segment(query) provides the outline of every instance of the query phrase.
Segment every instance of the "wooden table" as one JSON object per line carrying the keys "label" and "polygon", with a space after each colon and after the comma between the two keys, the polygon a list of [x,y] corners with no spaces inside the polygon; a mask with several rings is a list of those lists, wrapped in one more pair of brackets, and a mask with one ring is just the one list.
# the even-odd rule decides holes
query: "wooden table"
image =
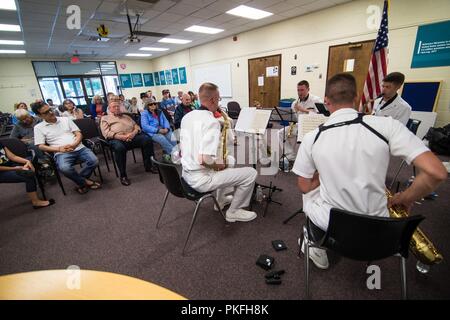
{"label": "wooden table", "polygon": [[46,300],[50,299],[65,300],[186,300],[186,298],[174,292],[155,284],[135,278],[129,276],[106,272],[87,270],[47,270],[22,273],[0,276],[0,299],[35,300]]}

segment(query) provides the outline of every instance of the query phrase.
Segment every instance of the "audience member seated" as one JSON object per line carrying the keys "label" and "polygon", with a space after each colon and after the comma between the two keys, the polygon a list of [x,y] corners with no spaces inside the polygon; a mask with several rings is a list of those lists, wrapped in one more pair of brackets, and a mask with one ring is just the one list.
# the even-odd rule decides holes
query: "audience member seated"
{"label": "audience member seated", "polygon": [[112,100],[109,105],[108,110],[108,115],[101,117],[100,127],[103,135],[108,140],[113,150],[116,163],[120,173],[120,180],[123,185],[129,186],[131,183],[127,176],[126,169],[126,158],[127,150],[138,147],[143,148],[144,165],[147,172],[157,173],[157,170],[153,166],[151,158],[154,155],[153,150],[153,145],[151,137],[141,132],[139,126],[127,115],[121,114],[119,101]]}
{"label": "audience member seated", "polygon": [[195,109],[199,109],[200,107],[199,98],[198,100],[198,95],[193,93],[192,91],[188,91],[188,93],[191,97],[191,100],[195,108]]}
{"label": "audience member seated", "polygon": [[[36,116],[34,112],[30,110],[28,110],[28,108],[27,104],[23,102],[19,102],[14,105],[14,111],[15,111],[19,109],[23,109],[28,111],[32,116]],[[14,114],[12,118],[12,122],[15,126],[18,122],[18,120]]]}
{"label": "audience member seated", "polygon": [[71,119],[71,120],[80,119],[84,118],[84,114],[82,109],[76,107],[74,103],[71,99],[67,99],[63,101],[63,107],[65,111],[61,114],[61,117],[67,117]]}
{"label": "audience member seated", "polygon": [[182,98],[181,99],[181,104],[178,105],[175,111],[174,116],[174,125],[175,129],[179,129],[181,125],[181,121],[184,116],[188,113],[193,110],[195,110],[195,106],[192,103],[191,96],[188,94],[183,94]]}
{"label": "audience member seated", "polygon": [[138,102],[136,97],[133,97],[131,100],[131,101],[129,105],[128,111],[129,113],[133,113],[135,114],[139,113],[138,106]]}
{"label": "audience member seated", "polygon": [[[98,159],[92,151],[81,143],[82,139],[82,135],[79,129],[71,119],[67,117],[56,117],[49,106],[43,102],[36,102],[31,105],[33,110],[43,121],[38,124],[34,127],[34,135],[35,143],[42,151],[54,153],[55,160],[58,168],[65,176],[73,181],[77,186],[75,190],[81,194],[87,193],[89,189],[98,189],[102,186],[97,182],[89,178],[98,164]],[[82,168],[79,173],[75,169],[75,164],[82,163]]]}
{"label": "audience member seated", "polygon": [[175,110],[176,104],[176,103],[175,99],[171,97],[170,92],[168,89],[164,89],[162,92],[163,97],[160,103],[160,108],[169,111],[169,112],[172,116]]}
{"label": "audience member seated", "polygon": [[33,150],[38,158],[43,159],[44,155],[42,151],[34,144],[34,127],[42,120],[32,116],[27,110],[23,109],[17,109],[14,114],[18,120],[18,123],[14,127],[10,134],[10,138],[15,138],[19,139],[27,145],[29,149]]}
{"label": "audience member seated", "polygon": [[173,148],[176,144],[176,141],[171,141],[172,133],[169,123],[164,114],[161,110],[158,110],[157,103],[151,101],[146,104],[145,110],[142,114],[141,120],[142,130],[151,137],[153,141],[157,142],[162,148],[165,154],[167,154],[169,159]]}
{"label": "audience member seated", "polygon": [[59,113],[58,106],[54,104],[52,99],[46,99],[47,103],[51,109],[52,109],[56,116],[59,116]]}
{"label": "audience member seated", "polygon": [[35,175],[35,170],[31,162],[28,160],[17,156],[4,146],[0,140],[0,183],[19,183],[24,182],[26,185],[26,191],[32,203],[34,209],[39,209],[53,205],[56,202],[52,199],[48,200],[40,200],[37,194],[37,189]]}
{"label": "audience member seated", "polygon": [[177,92],[177,96],[173,99],[175,99],[176,106],[180,105],[182,103],[183,91],[182,92],[181,90]]}
{"label": "audience member seated", "polygon": [[124,112],[129,112],[130,106],[130,102],[126,100],[124,95],[123,94],[119,94],[119,96],[118,96],[121,102],[125,108],[127,110]]}
{"label": "audience member seated", "polygon": [[90,112],[91,116],[93,119],[100,118],[104,115],[106,114],[107,108],[107,104],[102,102],[104,101],[103,100],[101,96],[97,95],[95,95],[92,100],[93,102],[90,107]]}
{"label": "audience member seated", "polygon": [[146,94],[147,98],[152,99],[154,101],[156,101],[157,100],[155,96],[153,95],[151,90],[148,90]]}

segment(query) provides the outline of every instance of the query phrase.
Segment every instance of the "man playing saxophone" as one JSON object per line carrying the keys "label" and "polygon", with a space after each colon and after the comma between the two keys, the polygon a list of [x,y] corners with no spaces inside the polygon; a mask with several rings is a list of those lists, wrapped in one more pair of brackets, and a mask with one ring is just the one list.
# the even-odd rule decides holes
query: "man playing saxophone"
{"label": "man playing saxophone", "polygon": [[[298,99],[292,103],[291,108],[293,113],[295,113],[295,119],[297,122],[297,114],[317,113],[318,112],[316,108],[315,103],[322,103],[321,99],[314,95],[310,94],[309,89],[309,83],[305,80],[301,80],[297,85]],[[297,131],[298,129],[296,123],[291,123],[289,126],[283,129],[283,128],[278,131],[280,144],[280,150],[283,150],[283,141],[285,141],[285,155],[289,161],[294,161],[296,156],[295,149],[297,142]]]}
{"label": "man playing saxophone", "polygon": [[[447,178],[447,171],[440,161],[424,144],[421,140],[412,133],[400,122],[390,117],[380,117],[358,114],[354,107],[356,103],[356,81],[351,74],[337,74],[327,81],[325,100],[331,115],[324,125],[306,134],[301,145],[292,171],[299,175],[298,182],[299,189],[304,193],[303,208],[313,224],[314,233],[318,236],[328,228],[330,208],[337,208],[361,214],[385,217],[389,217],[388,207],[401,206],[409,210],[414,202],[432,191]],[[409,163],[413,163],[420,171],[413,183],[405,191],[395,194],[388,203],[385,193],[385,181],[391,155],[401,157]],[[310,257],[316,266],[324,269],[328,267],[328,259],[324,249],[310,248]]]}
{"label": "man playing saxophone", "polygon": [[[218,87],[211,83],[205,83],[200,86],[199,95],[201,107],[185,115],[181,121],[180,147],[182,156],[181,163],[183,168],[182,175],[185,180],[191,187],[200,192],[217,191],[217,199],[221,207],[225,206],[227,202],[231,202],[226,214],[227,222],[244,221],[250,221],[256,218],[256,212],[244,210],[250,203],[257,174],[256,170],[250,167],[234,168],[229,167],[230,158],[224,159],[227,153],[223,151],[227,143],[226,138],[222,133],[220,123],[213,115],[219,108],[218,104],[220,99]],[[225,195],[228,188],[234,188],[234,196],[228,199]]]}

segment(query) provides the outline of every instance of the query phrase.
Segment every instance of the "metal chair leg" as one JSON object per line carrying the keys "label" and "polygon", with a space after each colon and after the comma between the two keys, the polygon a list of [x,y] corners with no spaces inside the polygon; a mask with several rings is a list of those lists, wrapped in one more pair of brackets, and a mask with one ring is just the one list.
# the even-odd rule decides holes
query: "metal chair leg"
{"label": "metal chair leg", "polygon": [[134,161],[134,163],[137,163],[135,154],[134,149],[131,149]]}
{"label": "metal chair leg", "polygon": [[105,161],[108,172],[110,172],[110,170],[107,156],[105,150],[104,146],[101,144],[100,144],[102,151]]}
{"label": "metal chair leg", "polygon": [[403,257],[401,257],[401,274],[402,298],[403,300],[407,300],[407,295],[406,276],[406,259]]}
{"label": "metal chair leg", "polygon": [[60,176],[56,162],[55,163],[54,159],[51,159],[52,165],[55,172],[56,177],[59,185],[64,195],[65,197],[66,195],[66,193]]}
{"label": "metal chair leg", "polygon": [[307,232],[304,233],[304,239],[303,237],[302,243],[302,245],[304,241],[304,246],[305,270],[305,299],[309,299],[310,298],[309,293],[309,267],[310,263],[309,258],[309,240],[307,236]]}
{"label": "metal chair leg", "polygon": [[44,185],[41,179],[41,178],[36,175],[37,182],[42,194],[43,200],[47,200],[47,198],[45,192]]}
{"label": "metal chair leg", "polygon": [[119,176],[117,166],[114,158],[114,154],[111,148],[110,151],[110,152],[113,165],[117,179]]}
{"label": "metal chair leg", "polygon": [[163,204],[157,221],[156,228],[158,228],[160,219],[161,219],[162,214],[165,207],[166,202],[169,194],[169,191],[166,191],[166,195],[165,193]]}
{"label": "metal chair leg", "polygon": [[391,191],[393,187],[395,182],[397,179],[397,178],[403,167],[406,163],[406,161],[402,160],[402,161],[393,179],[389,188]]}
{"label": "metal chair leg", "polygon": [[196,205],[191,222],[187,235],[183,249],[182,254],[184,256],[185,249],[187,245],[192,229],[196,219],[198,210],[200,206],[204,199],[213,195],[207,195],[201,198],[200,198]]}
{"label": "metal chair leg", "polygon": [[97,168],[99,175],[99,176],[101,183],[103,183],[103,179],[100,167],[100,165],[98,165]]}
{"label": "metal chair leg", "polygon": [[226,219],[226,217],[219,205],[218,201],[217,201],[216,197],[212,196],[214,202],[217,208],[219,208],[219,211],[224,219]]}

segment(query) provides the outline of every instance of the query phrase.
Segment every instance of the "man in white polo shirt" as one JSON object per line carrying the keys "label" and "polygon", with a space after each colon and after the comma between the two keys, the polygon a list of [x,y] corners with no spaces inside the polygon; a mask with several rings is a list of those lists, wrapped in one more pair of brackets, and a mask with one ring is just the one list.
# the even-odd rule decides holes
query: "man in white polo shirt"
{"label": "man in white polo shirt", "polygon": [[[302,79],[297,85],[298,99],[292,102],[291,108],[293,113],[295,113],[295,119],[297,122],[299,114],[318,113],[315,103],[322,103],[323,101],[318,97],[309,93],[310,88],[308,81]],[[278,131],[279,136],[280,150],[283,150],[283,134],[285,139],[284,152],[286,156],[289,161],[294,161],[296,156],[295,149],[297,143],[297,139],[298,127],[296,123],[290,130],[289,127],[283,128]]]}
{"label": "man in white polo shirt", "polygon": [[[249,167],[237,168],[229,168],[228,163],[224,163],[222,156],[218,150],[221,143],[221,129],[219,120],[214,117],[214,113],[219,109],[218,103],[220,99],[218,87],[211,83],[205,83],[200,86],[199,93],[201,107],[186,114],[181,121],[180,143],[181,155],[181,161],[183,169],[182,176],[191,187],[200,192],[207,192],[217,190],[217,198],[221,208],[231,201],[230,206],[226,213],[227,222],[244,221],[250,221],[256,218],[256,213],[242,209],[250,204],[257,173],[255,169]],[[234,197],[225,197],[226,189],[235,188]]]}
{"label": "man in white polo shirt", "polygon": [[412,108],[404,99],[399,96],[397,92],[401,87],[404,83],[405,77],[402,73],[398,72],[392,72],[385,77],[382,82],[382,96],[375,100],[374,105],[373,114],[377,116],[383,116],[385,117],[390,116],[395,119],[406,125],[410,117]]}
{"label": "man in white polo shirt", "polygon": [[[55,153],[55,159],[58,169],[67,177],[77,184],[76,191],[81,194],[85,193],[90,189],[96,189],[100,188],[100,184],[90,179],[89,178],[98,164],[98,160],[93,152],[82,144],[82,136],[79,129],[72,120],[66,117],[56,117],[52,110],[47,104],[42,101],[38,101],[31,105],[33,110],[43,121],[34,127],[34,139],[35,143],[42,151]],[[74,169],[75,164],[82,162],[82,168],[79,173]]]}
{"label": "man in white polo shirt", "polygon": [[[313,224],[313,229],[324,232],[328,227],[330,208],[337,208],[361,214],[385,217],[389,216],[387,199],[385,195],[385,179],[391,155],[398,156],[419,168],[420,172],[410,187],[403,192],[394,195],[389,205],[400,205],[409,210],[415,201],[430,193],[447,177],[447,173],[441,162],[420,140],[398,121],[390,117],[384,118],[359,114],[355,111],[356,85],[354,77],[349,74],[337,74],[327,82],[325,101],[331,115],[324,125],[306,135],[300,147],[293,170],[298,176],[298,188],[304,193],[303,202],[303,209]],[[310,256],[315,265],[324,269],[328,267],[328,260],[325,250],[310,248]]]}

